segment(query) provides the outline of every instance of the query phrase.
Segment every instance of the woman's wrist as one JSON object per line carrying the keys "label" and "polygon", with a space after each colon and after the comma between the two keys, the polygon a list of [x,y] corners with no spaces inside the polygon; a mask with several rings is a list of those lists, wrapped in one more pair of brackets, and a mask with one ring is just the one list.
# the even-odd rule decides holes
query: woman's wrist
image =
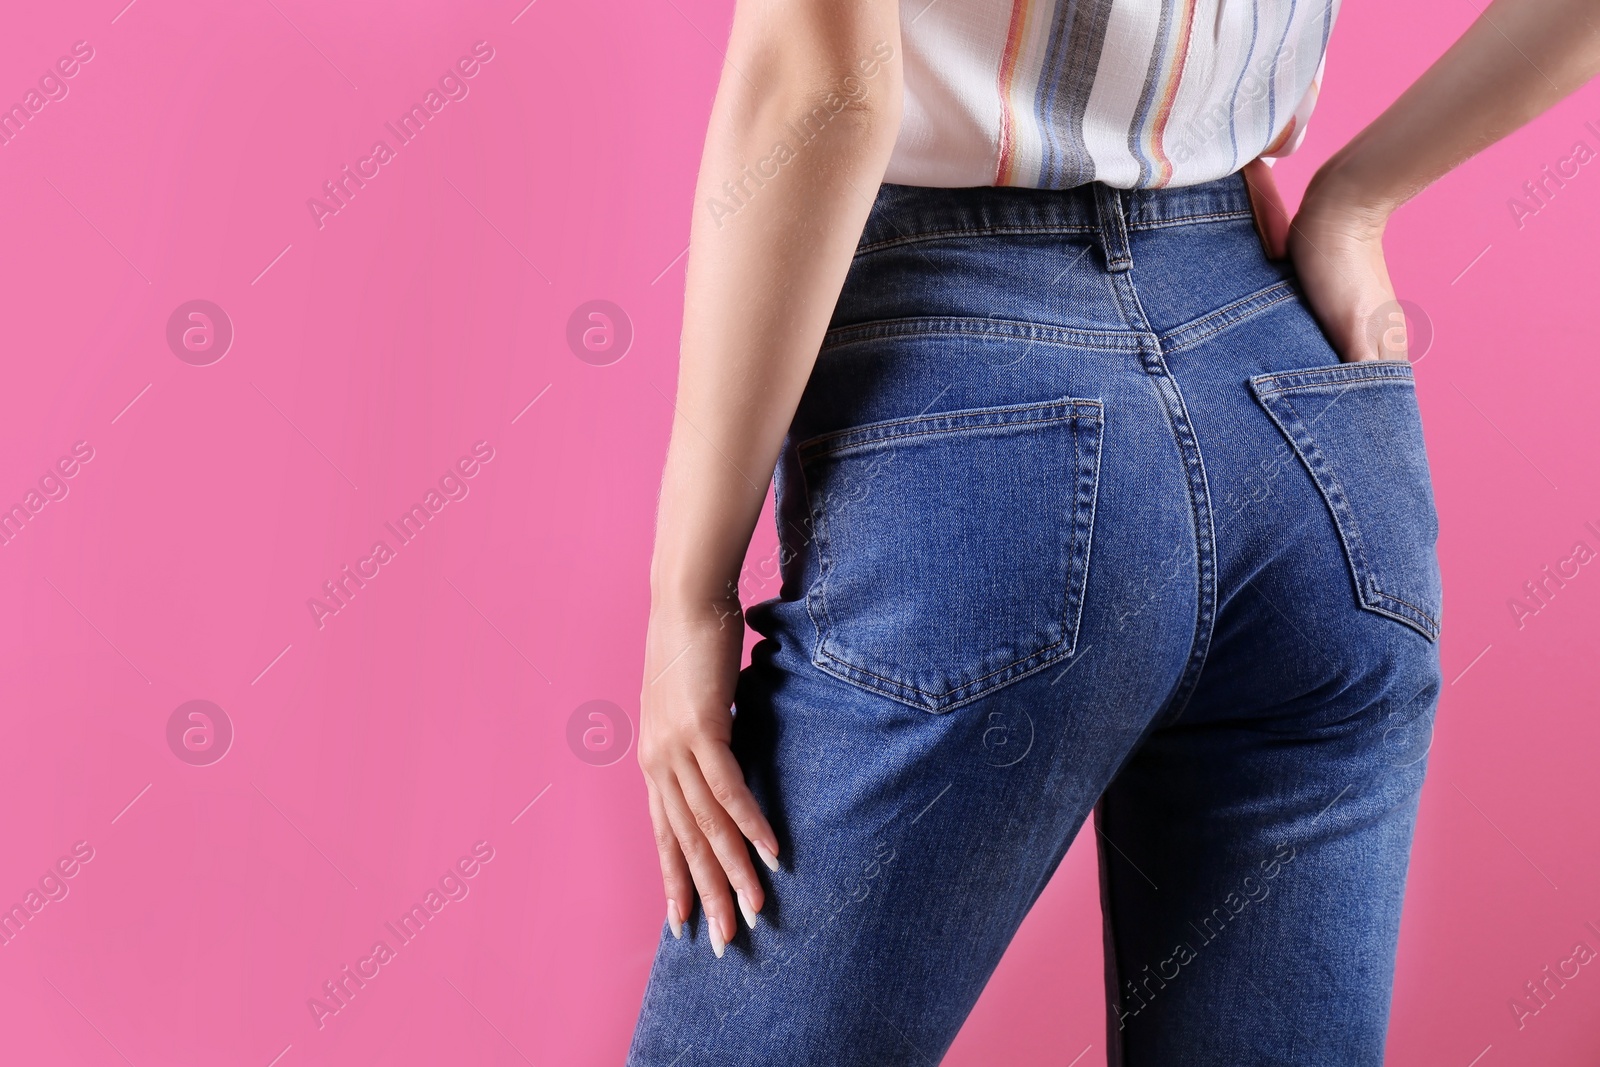
{"label": "woman's wrist", "polygon": [[736,596],[716,597],[687,597],[675,594],[665,597],[653,594],[648,620],[646,648],[646,663],[653,670],[663,670],[691,647],[720,648],[727,654],[736,656],[743,635],[744,617],[742,605]]}
{"label": "woman's wrist", "polygon": [[1376,176],[1362,169],[1359,163],[1351,163],[1337,153],[1319,169],[1308,184],[1297,215],[1297,223],[1303,218],[1336,219],[1347,232],[1375,239],[1381,237],[1393,212],[1400,202]]}
{"label": "woman's wrist", "polygon": [[1360,132],[1322,164],[1308,185],[1305,197],[1339,205],[1342,210],[1361,215],[1380,230],[1391,214],[1429,183],[1428,179],[1411,173],[1404,161],[1408,154],[1385,141],[1393,141],[1392,137],[1369,126]]}

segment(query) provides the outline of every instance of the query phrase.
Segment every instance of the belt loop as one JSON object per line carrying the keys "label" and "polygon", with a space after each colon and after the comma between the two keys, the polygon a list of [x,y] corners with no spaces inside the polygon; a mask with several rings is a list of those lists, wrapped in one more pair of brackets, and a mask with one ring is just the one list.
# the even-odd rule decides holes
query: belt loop
{"label": "belt loop", "polygon": [[1122,199],[1119,190],[1099,182],[1094,182],[1095,203],[1099,226],[1099,233],[1108,271],[1115,272],[1126,271],[1133,266]]}

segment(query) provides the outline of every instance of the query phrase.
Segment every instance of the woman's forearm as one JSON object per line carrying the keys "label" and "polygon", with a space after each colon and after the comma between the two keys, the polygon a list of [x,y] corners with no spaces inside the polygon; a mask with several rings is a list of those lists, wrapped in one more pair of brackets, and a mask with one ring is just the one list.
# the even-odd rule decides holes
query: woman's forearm
{"label": "woman's forearm", "polygon": [[1461,162],[1520,127],[1582,85],[1600,69],[1600,4],[1593,0],[1495,0],[1459,39],[1390,107],[1327,162],[1312,185],[1331,186],[1339,196],[1365,205],[1380,218]]}
{"label": "woman's forearm", "polygon": [[892,0],[793,0],[786,4],[740,4],[696,186],[675,415],[662,486],[651,581],[655,603],[697,607],[729,600],[784,437],[822,340],[899,128],[901,80],[897,8]]}

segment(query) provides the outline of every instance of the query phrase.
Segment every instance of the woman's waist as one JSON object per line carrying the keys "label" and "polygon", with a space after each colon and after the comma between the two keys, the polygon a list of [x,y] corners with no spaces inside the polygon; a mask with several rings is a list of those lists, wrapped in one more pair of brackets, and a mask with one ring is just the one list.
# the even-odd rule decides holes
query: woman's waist
{"label": "woman's waist", "polygon": [[1214,181],[1172,188],[1113,190],[1096,182],[1063,189],[986,186],[951,188],[884,183],[880,188],[857,250],[861,253],[918,240],[957,236],[994,236],[1040,234],[1097,234],[1104,223],[1104,199],[1108,192],[1114,193],[1129,231],[1249,217],[1252,208],[1243,174],[1236,172]]}
{"label": "woman's waist", "polygon": [[830,340],[872,329],[1011,332],[1020,338],[1080,335],[1093,346],[1132,347],[1273,288],[1286,286],[1291,275],[1285,263],[1268,260],[1256,235],[1247,188],[1240,175],[1176,189],[1126,191],[1091,185],[1061,191],[979,186],[962,189],[884,185],[879,192],[830,323]]}

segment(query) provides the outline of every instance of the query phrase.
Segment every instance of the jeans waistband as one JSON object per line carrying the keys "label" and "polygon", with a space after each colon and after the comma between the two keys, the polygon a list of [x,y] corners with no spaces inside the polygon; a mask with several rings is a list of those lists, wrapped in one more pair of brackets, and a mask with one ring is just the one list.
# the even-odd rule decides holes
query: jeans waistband
{"label": "jeans waistband", "polygon": [[927,238],[1011,234],[1081,233],[1099,235],[1111,269],[1125,269],[1127,231],[1247,217],[1253,214],[1244,175],[1236,172],[1222,178],[1191,186],[1157,189],[1118,189],[1096,182],[1067,189],[999,187],[945,188],[882,184],[858,246],[858,252]]}

